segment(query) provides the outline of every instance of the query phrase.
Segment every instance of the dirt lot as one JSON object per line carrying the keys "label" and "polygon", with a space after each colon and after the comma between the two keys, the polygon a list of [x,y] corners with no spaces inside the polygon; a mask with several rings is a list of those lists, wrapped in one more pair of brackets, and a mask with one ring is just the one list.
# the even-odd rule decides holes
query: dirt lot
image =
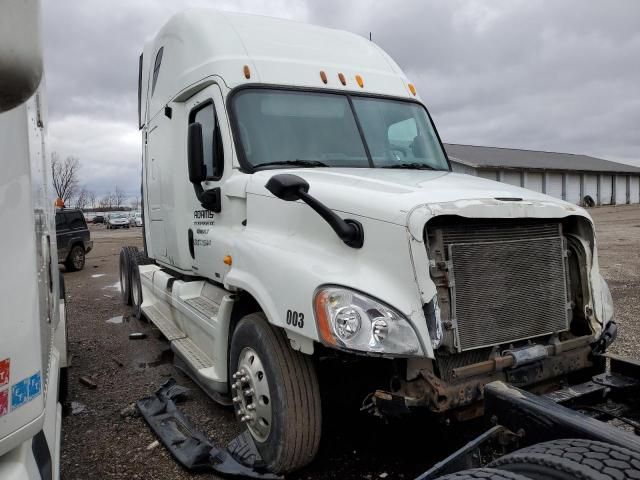
{"label": "dirt lot", "polygon": [[[121,304],[118,280],[118,254],[122,245],[141,245],[140,229],[108,231],[99,226],[91,230],[95,248],[87,257],[87,263],[83,272],[65,273],[67,292],[69,349],[73,357],[73,366],[70,370],[70,406],[63,421],[62,478],[67,480],[92,478],[181,479],[195,477],[178,466],[162,446],[154,446],[155,438],[144,421],[126,410],[136,400],[152,392],[171,376],[192,390],[190,399],[181,406],[189,417],[217,443],[223,445],[239,432],[231,410],[220,406],[209,400],[192,382],[172,365],[172,356],[167,343],[151,325],[129,318],[129,309]],[[434,427],[415,421],[388,425],[353,410],[334,408],[325,415],[323,439],[319,456],[312,465],[290,478],[308,479],[343,478],[412,478],[445,454],[448,449],[464,441],[464,435],[453,431],[438,432],[437,443],[429,435]],[[637,312],[640,305],[640,206],[598,208],[592,210],[598,233],[600,266],[611,287],[620,327],[620,335],[613,351],[637,357],[640,338],[640,319]],[[128,333],[145,332],[149,335],[145,340],[129,340]],[[79,382],[79,377],[87,377],[98,386],[91,390]],[[199,478],[214,478],[202,473]]]}

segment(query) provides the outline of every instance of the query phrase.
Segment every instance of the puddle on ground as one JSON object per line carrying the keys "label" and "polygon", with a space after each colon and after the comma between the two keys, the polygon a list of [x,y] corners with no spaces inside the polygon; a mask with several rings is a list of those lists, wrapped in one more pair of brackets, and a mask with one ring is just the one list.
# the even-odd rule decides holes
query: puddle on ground
{"label": "puddle on ground", "polygon": [[87,406],[79,402],[73,401],[71,403],[71,413],[72,415],[76,415],[85,411]]}
{"label": "puddle on ground", "polygon": [[153,361],[146,361],[146,359],[138,359],[134,362],[137,369],[142,369],[158,367],[158,366],[171,363],[173,360],[173,353],[171,349],[164,349]]}
{"label": "puddle on ground", "polygon": [[120,291],[120,283],[119,281],[111,285],[109,285],[102,288],[103,290],[106,289],[110,289]]}
{"label": "puddle on ground", "polygon": [[106,320],[106,323],[113,324],[120,324],[124,323],[129,322],[130,318],[128,315],[123,315],[125,316],[119,315],[121,316],[116,316],[109,318],[111,319]]}

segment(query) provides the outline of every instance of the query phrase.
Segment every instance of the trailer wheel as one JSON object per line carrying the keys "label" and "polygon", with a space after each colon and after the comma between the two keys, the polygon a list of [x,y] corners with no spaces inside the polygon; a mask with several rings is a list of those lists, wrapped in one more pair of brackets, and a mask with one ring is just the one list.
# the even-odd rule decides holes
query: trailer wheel
{"label": "trailer wheel", "polygon": [[490,468],[479,468],[475,469],[462,471],[439,477],[435,480],[477,480],[481,479],[492,480],[532,480],[529,478],[512,472]]}
{"label": "trailer wheel", "polygon": [[578,478],[585,480],[610,480],[635,479],[640,478],[640,453],[619,446],[597,441],[578,439],[563,439],[537,444],[514,452],[492,462],[490,466],[527,476],[535,480],[570,480]]}
{"label": "trailer wheel", "polygon": [[287,473],[306,465],[315,457],[319,445],[321,430],[321,409],[318,380],[310,357],[291,349],[285,334],[269,325],[263,313],[253,313],[244,317],[237,326],[232,337],[230,356],[231,391],[237,416],[247,427],[269,471],[276,473]]}
{"label": "trailer wheel", "polygon": [[85,251],[83,246],[79,244],[75,244],[71,249],[69,253],[65,262],[65,266],[67,270],[71,272],[76,271],[83,270],[85,263]]}

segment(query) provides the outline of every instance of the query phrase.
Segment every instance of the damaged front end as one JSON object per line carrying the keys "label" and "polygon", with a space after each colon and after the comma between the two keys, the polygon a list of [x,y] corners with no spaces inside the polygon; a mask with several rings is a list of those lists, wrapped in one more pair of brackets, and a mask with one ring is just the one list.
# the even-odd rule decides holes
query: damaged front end
{"label": "damaged front end", "polygon": [[[391,405],[396,412],[400,402],[407,407],[426,407],[432,412],[463,420],[481,415],[485,384],[500,381],[529,390],[547,392],[598,373],[602,363],[594,360],[593,353],[602,353],[615,337],[616,330],[610,293],[598,271],[593,226],[587,214],[576,207],[547,203],[520,202],[508,201],[466,202],[465,209],[457,205],[429,207],[412,216],[409,226],[417,279],[425,302],[423,309],[430,335],[433,359],[408,359],[406,376],[392,392],[376,392],[371,401],[380,412]],[[509,213],[499,218],[488,218],[491,211]]]}

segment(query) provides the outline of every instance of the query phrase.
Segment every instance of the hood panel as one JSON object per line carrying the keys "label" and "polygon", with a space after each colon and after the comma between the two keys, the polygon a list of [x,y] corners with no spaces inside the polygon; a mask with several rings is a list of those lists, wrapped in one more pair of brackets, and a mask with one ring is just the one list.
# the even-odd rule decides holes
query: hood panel
{"label": "hood panel", "polygon": [[438,204],[468,200],[494,200],[498,198],[520,198],[526,201],[553,203],[565,208],[570,206],[573,210],[579,207],[537,192],[499,182],[468,175],[439,171],[378,169],[361,168],[314,168],[312,169],[284,169],[260,171],[253,174],[247,189],[248,193],[260,195],[273,196],[264,187],[270,176],[282,173],[291,173],[304,178],[310,185],[310,193],[335,210],[399,224],[406,225],[408,212],[420,205]]}

